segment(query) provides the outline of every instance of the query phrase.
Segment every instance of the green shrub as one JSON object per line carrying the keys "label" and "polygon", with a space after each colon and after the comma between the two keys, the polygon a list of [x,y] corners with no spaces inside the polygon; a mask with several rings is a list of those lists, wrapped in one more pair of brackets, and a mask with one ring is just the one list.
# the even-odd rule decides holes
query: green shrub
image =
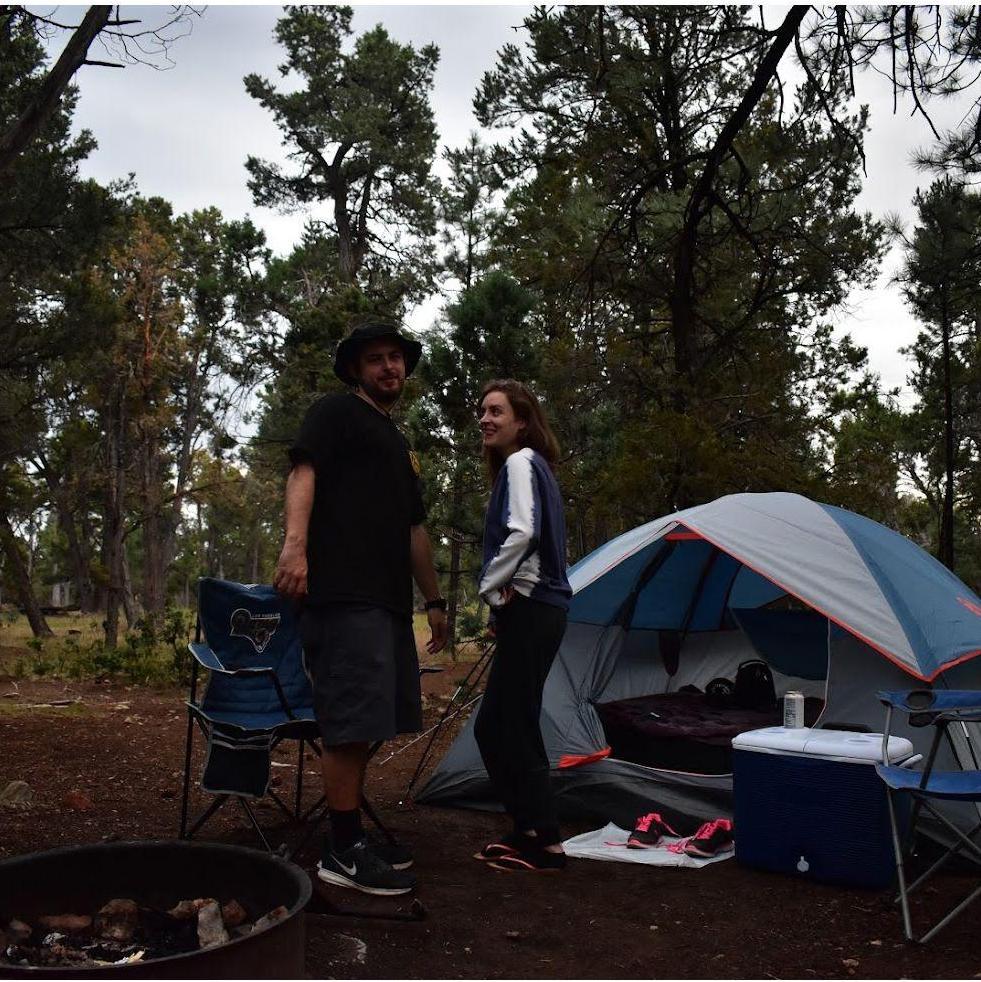
{"label": "green shrub", "polygon": [[479,638],[483,635],[486,621],[486,611],[479,607],[460,607],[457,612],[456,635],[458,643],[473,639]]}
{"label": "green shrub", "polygon": [[190,682],[191,657],[187,646],[194,626],[194,616],[190,610],[168,605],[165,611],[162,630],[163,639],[172,649],[171,663],[170,667],[172,680],[181,683]]}

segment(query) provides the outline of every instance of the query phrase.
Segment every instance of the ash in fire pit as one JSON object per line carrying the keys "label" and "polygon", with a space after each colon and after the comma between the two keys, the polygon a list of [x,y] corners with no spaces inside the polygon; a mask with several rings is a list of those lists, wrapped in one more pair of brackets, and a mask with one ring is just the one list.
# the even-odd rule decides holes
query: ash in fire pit
{"label": "ash in fire pit", "polygon": [[168,911],[139,906],[133,899],[117,898],[106,903],[94,916],[86,913],[63,913],[38,916],[30,924],[27,919],[14,918],[0,929],[0,964],[36,967],[65,967],[80,968],[128,964],[158,959],[226,944],[230,939],[263,930],[283,919],[290,912],[282,905],[263,914],[253,922],[247,909],[235,898],[221,904],[214,897],[183,900]]}

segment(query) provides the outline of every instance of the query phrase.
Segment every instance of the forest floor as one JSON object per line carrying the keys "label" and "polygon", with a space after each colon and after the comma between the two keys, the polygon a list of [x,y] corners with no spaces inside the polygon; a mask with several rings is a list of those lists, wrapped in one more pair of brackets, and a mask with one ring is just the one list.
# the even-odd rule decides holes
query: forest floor
{"label": "forest floor", "polygon": [[[981,954],[977,944],[979,907],[963,915],[926,947],[904,944],[898,913],[887,894],[815,884],[746,869],[729,860],[698,870],[664,869],[574,859],[564,873],[549,876],[498,873],[473,860],[471,854],[502,827],[499,816],[401,803],[423,743],[388,758],[405,740],[381,750],[370,773],[371,796],[389,824],[415,850],[419,891],[428,916],[417,922],[370,921],[326,915],[315,903],[307,914],[309,977],[385,978],[980,978]],[[0,788],[15,779],[29,783],[34,801],[21,809],[0,809],[0,858],[71,844],[174,837],[178,825],[185,722],[182,691],[174,687],[140,687],[116,682],[15,679],[0,668]],[[963,875],[941,875],[914,905],[914,924],[953,905],[973,884]],[[434,721],[467,665],[424,677],[427,721]],[[255,841],[239,814],[224,808],[206,828],[207,838],[250,845]],[[403,901],[368,898],[334,889],[338,904],[376,910],[405,909]],[[259,809],[274,842],[291,836],[271,809]],[[295,755],[283,751],[277,758],[284,788],[295,773]],[[14,663],[25,652],[0,646],[0,665]],[[296,860],[309,869],[318,861],[313,843]],[[307,792],[311,802],[316,794],[314,764],[308,761]],[[198,810],[209,799],[195,791],[191,804]],[[200,740],[194,772],[200,773]]]}

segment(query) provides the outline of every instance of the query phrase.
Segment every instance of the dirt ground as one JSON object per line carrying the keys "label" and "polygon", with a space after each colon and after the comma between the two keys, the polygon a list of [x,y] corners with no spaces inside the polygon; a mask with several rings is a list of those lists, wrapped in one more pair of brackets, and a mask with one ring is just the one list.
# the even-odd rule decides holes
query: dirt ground
{"label": "dirt ground", "polygon": [[[307,973],[314,978],[981,978],[981,953],[977,944],[980,903],[924,948],[903,943],[899,916],[886,894],[813,884],[744,869],[731,860],[699,870],[658,869],[577,859],[561,875],[508,874],[488,870],[470,856],[502,824],[495,815],[399,804],[423,744],[386,761],[390,747],[379,754],[370,778],[371,796],[393,829],[414,847],[425,919],[417,922],[369,921],[327,915],[315,904],[308,915]],[[0,675],[0,791],[11,780],[25,780],[35,793],[28,808],[0,810],[0,858],[64,845],[120,839],[171,838],[178,827],[185,716],[182,692],[175,689],[153,691],[109,683],[17,682]],[[947,874],[914,905],[914,924],[969,892],[971,880]],[[252,845],[255,839],[234,811],[226,808],[204,831],[209,838]],[[434,719],[457,671],[425,678],[429,717]],[[369,898],[336,889],[336,902],[376,910],[399,909],[399,901]],[[274,842],[291,835],[272,810],[262,809]],[[313,844],[297,860],[310,868],[319,857]],[[290,785],[295,768],[274,769]],[[64,699],[76,700],[64,708],[38,705]],[[198,809],[208,799],[195,793]],[[313,801],[313,764],[308,775]],[[284,752],[281,764],[296,760]]]}

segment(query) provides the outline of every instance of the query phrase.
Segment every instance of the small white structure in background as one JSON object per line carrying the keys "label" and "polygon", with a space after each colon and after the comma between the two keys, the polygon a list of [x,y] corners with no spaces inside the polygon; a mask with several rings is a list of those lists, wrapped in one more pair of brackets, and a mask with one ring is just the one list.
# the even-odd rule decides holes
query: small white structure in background
{"label": "small white structure in background", "polygon": [[51,593],[50,606],[55,607],[69,607],[72,603],[72,585],[71,581],[59,581],[51,585]]}

